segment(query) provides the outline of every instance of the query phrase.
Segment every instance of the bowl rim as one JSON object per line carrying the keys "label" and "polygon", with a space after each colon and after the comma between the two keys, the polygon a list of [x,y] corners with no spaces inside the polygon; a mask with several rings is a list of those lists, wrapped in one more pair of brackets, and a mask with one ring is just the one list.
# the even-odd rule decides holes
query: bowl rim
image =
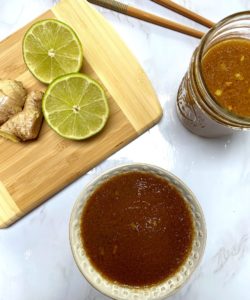
{"label": "bowl rim", "polygon": [[[177,189],[180,193],[179,187],[175,184],[177,181],[192,198],[192,203],[193,201],[200,215],[203,236],[198,258],[194,267],[185,278],[185,280],[171,291],[162,296],[152,298],[152,300],[159,300],[164,299],[176,293],[180,289],[189,281],[193,274],[199,266],[204,255],[206,246],[207,236],[207,229],[204,214],[201,205],[192,191],[182,180],[171,172],[163,168],[153,164],[133,162],[135,163],[118,164],[120,165],[108,169],[96,176],[87,183],[81,191],[76,200],[71,211],[69,226],[69,237],[71,250],[76,264],[80,272],[91,286],[104,295],[117,300],[125,300],[130,298],[121,298],[110,291],[101,289],[92,278],[89,277],[81,266],[75,250],[73,246],[73,222],[75,221],[76,209],[80,202],[82,202],[83,206],[80,213],[80,217],[87,202],[91,195],[102,183],[93,188],[93,191],[86,196],[86,192],[103,178],[105,178],[103,182],[108,180],[118,174],[114,174],[115,171],[122,171],[121,174],[124,173],[133,172],[132,168],[138,168],[138,172],[150,172],[161,177],[163,174],[165,180],[172,179],[175,183],[171,182]],[[158,286],[158,284],[152,286],[139,288],[120,285],[110,281],[101,275],[94,267],[91,263],[86,254],[83,255],[87,260],[89,264],[101,278],[101,279],[110,283],[118,288],[127,288],[127,289],[135,292],[144,291]],[[161,284],[171,280],[179,271],[169,278],[160,283]],[[192,212],[192,219],[194,224],[195,219]],[[162,173],[161,175],[153,173],[155,172],[153,171]],[[80,241],[82,249],[84,249],[82,241]],[[186,260],[190,257],[190,253]],[[129,169],[124,171],[127,167]]]}

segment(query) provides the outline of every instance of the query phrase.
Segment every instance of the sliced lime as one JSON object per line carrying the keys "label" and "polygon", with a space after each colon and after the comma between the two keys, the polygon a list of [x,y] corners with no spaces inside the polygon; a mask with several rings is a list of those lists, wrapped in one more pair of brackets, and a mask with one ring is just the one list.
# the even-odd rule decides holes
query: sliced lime
{"label": "sliced lime", "polygon": [[78,73],[73,73],[58,78],[50,84],[43,98],[43,110],[44,116],[50,127],[56,131],[60,135],[66,138],[78,140],[85,139],[99,132],[104,126],[108,118],[109,112],[108,103],[103,89],[97,82],[85,75]]}
{"label": "sliced lime", "polygon": [[26,33],[23,40],[23,54],[24,60],[28,68],[37,79],[45,83],[49,83],[59,76],[70,73],[79,71],[81,67],[83,57],[81,44],[76,34],[71,27],[55,19],[46,19],[37,22],[30,27]]}

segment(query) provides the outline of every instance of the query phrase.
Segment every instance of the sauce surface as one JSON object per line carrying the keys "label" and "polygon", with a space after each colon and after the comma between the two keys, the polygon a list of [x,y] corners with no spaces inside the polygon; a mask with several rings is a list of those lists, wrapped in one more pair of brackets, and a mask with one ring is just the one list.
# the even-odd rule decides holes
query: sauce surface
{"label": "sauce surface", "polygon": [[86,253],[95,269],[110,281],[129,286],[147,286],[159,283],[177,272],[186,259],[191,250],[194,234],[192,216],[186,203],[176,188],[165,180],[152,174],[140,172],[129,172],[112,178],[99,187],[88,200],[83,212],[81,222],[81,232],[82,240]]}
{"label": "sauce surface", "polygon": [[230,39],[221,42],[211,47],[205,55],[202,61],[202,73],[207,87],[213,97],[219,105],[238,116],[243,117],[250,117],[250,40],[244,39]]}

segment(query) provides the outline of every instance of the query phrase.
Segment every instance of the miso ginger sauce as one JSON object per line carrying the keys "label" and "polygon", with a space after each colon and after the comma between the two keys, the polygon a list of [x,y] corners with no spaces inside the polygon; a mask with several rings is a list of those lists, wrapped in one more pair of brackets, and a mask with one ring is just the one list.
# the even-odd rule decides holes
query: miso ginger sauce
{"label": "miso ginger sauce", "polygon": [[218,43],[210,48],[202,60],[202,72],[205,83],[210,93],[219,105],[236,115],[242,117],[250,117],[250,40],[237,38],[238,39],[229,39]]}
{"label": "miso ginger sauce", "polygon": [[88,201],[82,215],[81,229],[82,241],[88,257],[96,270],[109,280],[120,284],[139,287],[153,285],[165,280],[179,270],[185,261],[191,250],[194,234],[192,216],[188,206],[177,189],[167,181],[152,174],[139,172],[129,172],[112,178],[97,189]]}

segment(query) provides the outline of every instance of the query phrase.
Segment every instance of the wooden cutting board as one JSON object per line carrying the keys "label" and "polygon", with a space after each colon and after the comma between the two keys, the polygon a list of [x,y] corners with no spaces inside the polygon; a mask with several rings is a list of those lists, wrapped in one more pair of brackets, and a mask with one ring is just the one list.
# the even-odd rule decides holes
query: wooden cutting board
{"label": "wooden cutting board", "polygon": [[96,79],[105,87],[109,99],[110,111],[110,117],[104,131],[89,140],[77,142],[63,139],[50,129],[44,121],[41,132],[37,141],[16,144],[3,139],[0,140],[0,228],[4,228],[13,223],[100,162],[138,136],[159,121],[162,115],[162,110],[150,82],[139,64],[109,23],[85,0],[63,0],[50,10],[0,43],[0,78],[7,78],[20,80],[28,90],[35,89],[45,90],[46,86],[38,82],[27,69],[22,59],[22,40],[25,32],[31,24],[39,19],[56,18],[72,26],[77,33],[83,45],[84,55],[84,65],[82,71]]}

